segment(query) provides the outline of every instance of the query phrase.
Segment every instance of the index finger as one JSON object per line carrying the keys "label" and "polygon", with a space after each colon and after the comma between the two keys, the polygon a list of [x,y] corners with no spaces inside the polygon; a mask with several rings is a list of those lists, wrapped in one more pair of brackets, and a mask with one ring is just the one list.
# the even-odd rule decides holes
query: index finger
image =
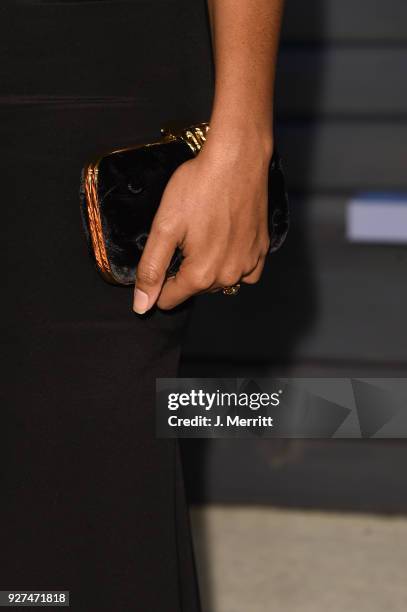
{"label": "index finger", "polygon": [[206,273],[199,273],[199,270],[191,257],[186,256],[183,260],[179,270],[174,277],[168,278],[164,284],[157,303],[158,307],[165,310],[170,309],[178,305],[194,295],[205,291],[212,286],[213,282]]}

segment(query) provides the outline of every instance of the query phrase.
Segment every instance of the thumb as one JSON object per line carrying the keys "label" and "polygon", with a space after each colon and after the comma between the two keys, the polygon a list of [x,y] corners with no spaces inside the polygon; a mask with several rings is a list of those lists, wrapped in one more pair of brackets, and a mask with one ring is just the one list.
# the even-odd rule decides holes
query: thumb
{"label": "thumb", "polygon": [[141,258],[136,271],[136,284],[134,294],[133,310],[139,314],[143,314],[149,310],[156,302],[161,291],[166,276],[166,272],[169,266],[177,244],[173,233],[153,223],[153,225]]}

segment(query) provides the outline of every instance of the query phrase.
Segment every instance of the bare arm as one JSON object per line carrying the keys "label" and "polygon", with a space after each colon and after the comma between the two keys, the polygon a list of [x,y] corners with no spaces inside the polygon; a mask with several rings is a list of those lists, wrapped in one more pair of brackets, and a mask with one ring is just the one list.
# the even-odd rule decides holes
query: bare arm
{"label": "bare arm", "polygon": [[273,127],[272,123],[275,69],[283,4],[283,0],[208,0],[208,5],[211,23],[216,72],[215,95],[211,124],[214,132],[224,139],[226,130],[231,130],[237,135],[241,132],[245,137],[254,138],[257,143],[263,143],[267,153],[273,148]]}
{"label": "bare arm", "polygon": [[[134,305],[136,312],[143,313],[157,302],[159,307],[166,309],[174,307],[195,293],[211,291],[240,282],[253,283],[260,278],[269,244],[267,225],[267,190],[268,168],[273,149],[273,101],[275,68],[283,0],[208,0],[215,57],[216,81],[210,133],[202,151],[196,158],[181,165],[171,178],[165,191],[138,269]],[[177,245],[183,250],[184,260],[176,277],[165,281],[165,272]]]}

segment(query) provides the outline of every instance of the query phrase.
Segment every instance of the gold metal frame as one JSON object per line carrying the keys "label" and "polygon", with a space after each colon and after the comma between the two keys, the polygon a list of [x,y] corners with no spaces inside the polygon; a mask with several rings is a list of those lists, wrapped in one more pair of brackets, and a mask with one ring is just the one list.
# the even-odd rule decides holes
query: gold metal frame
{"label": "gold metal frame", "polygon": [[[88,164],[84,170],[84,184],[86,207],[90,237],[91,242],[97,266],[101,274],[105,280],[113,284],[121,284],[116,279],[114,275],[108,257],[103,232],[98,194],[98,173],[99,165],[104,156],[102,156],[95,161]],[[163,137],[157,142],[112,151],[108,155],[136,149],[146,146],[155,146],[177,140],[182,140],[187,144],[195,155],[199,153],[205,141],[209,128],[209,124],[205,123],[201,123],[188,128],[174,129],[166,128],[161,130]]]}

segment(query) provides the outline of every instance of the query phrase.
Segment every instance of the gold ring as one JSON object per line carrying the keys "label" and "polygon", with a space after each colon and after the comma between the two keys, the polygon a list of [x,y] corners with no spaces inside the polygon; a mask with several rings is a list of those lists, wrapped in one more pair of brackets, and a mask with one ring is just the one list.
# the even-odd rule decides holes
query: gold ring
{"label": "gold ring", "polygon": [[240,289],[240,284],[234,284],[236,285],[228,286],[227,286],[222,289],[222,293],[227,296],[233,296],[237,295]]}

